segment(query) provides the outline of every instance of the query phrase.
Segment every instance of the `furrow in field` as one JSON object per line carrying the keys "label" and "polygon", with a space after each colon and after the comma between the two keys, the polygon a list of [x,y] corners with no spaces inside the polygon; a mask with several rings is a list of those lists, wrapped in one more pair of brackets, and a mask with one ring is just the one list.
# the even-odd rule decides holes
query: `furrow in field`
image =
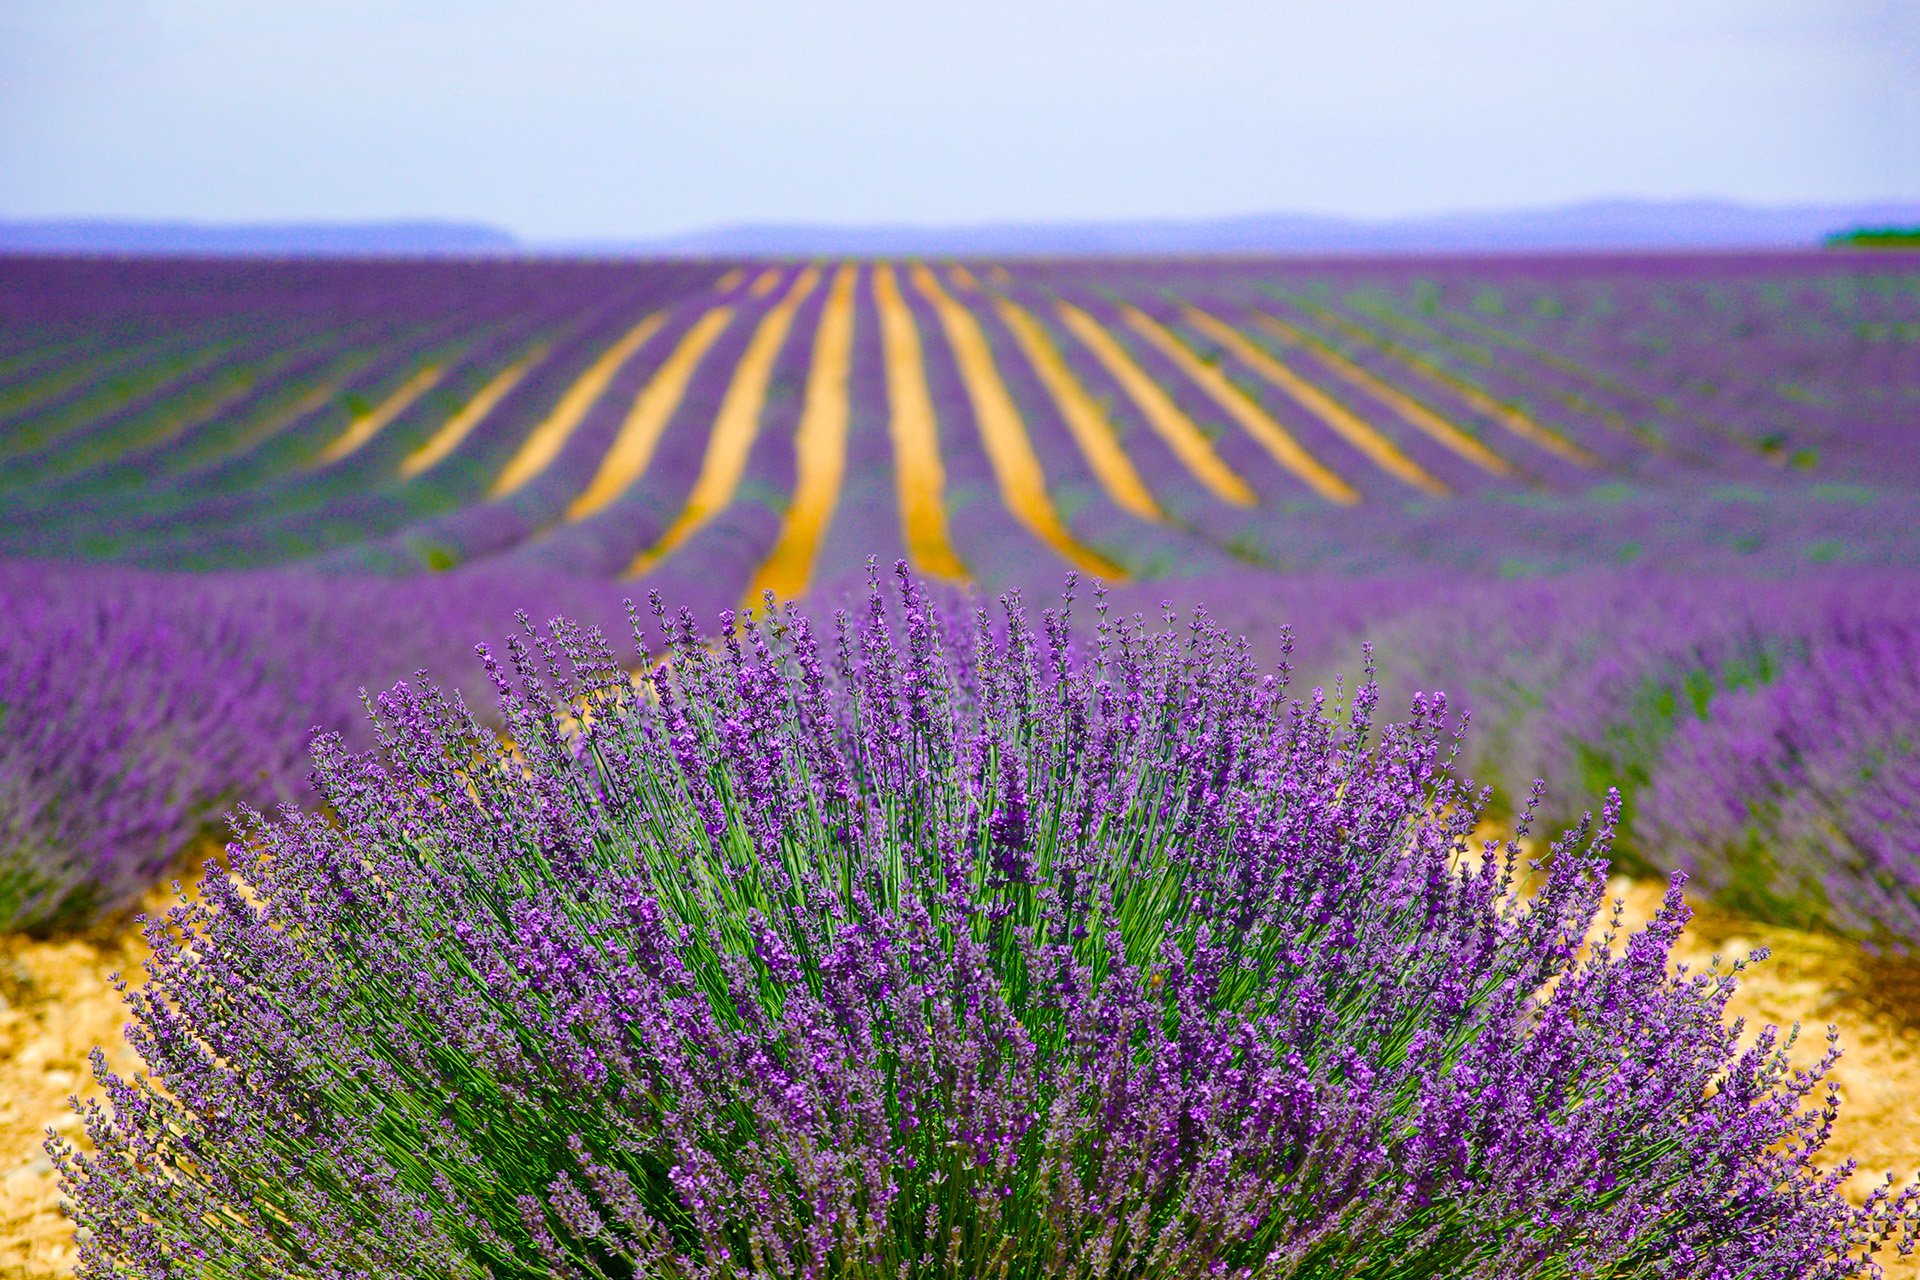
{"label": "furrow in field", "polygon": [[1490,474],[1503,477],[1513,475],[1512,463],[1489,449],[1439,413],[1341,355],[1331,345],[1266,313],[1256,315],[1256,323],[1282,341],[1307,348],[1318,360],[1351,385],[1374,397],[1445,448]]}
{"label": "furrow in field", "polygon": [[[414,345],[389,361],[345,404],[335,401],[319,419],[212,469],[201,484],[144,523],[144,550],[195,567],[239,566],[301,558],[334,545],[358,541],[381,532],[389,513],[419,501],[445,501],[441,486],[389,483],[406,451],[441,418],[422,413],[421,373],[428,368],[441,373],[429,390],[451,386],[466,390],[497,369],[526,340],[524,332],[501,332],[499,325],[479,343],[464,323],[457,332],[442,331],[431,345]],[[316,465],[317,454],[360,419],[373,414],[388,420],[352,449],[325,465]]]}
{"label": "furrow in field", "polygon": [[977,292],[980,286],[977,277],[967,268],[963,265],[955,263],[949,267],[948,274],[951,281],[959,289],[970,292]]}
{"label": "furrow in field", "polygon": [[732,502],[757,433],[774,365],[789,335],[797,309],[819,282],[819,268],[804,268],[776,305],[764,315],[738,365],[714,422],[699,475],[682,511],[654,545],[636,556],[626,570],[629,577],[650,571],[714,516]]}
{"label": "furrow in field", "polygon": [[[273,440],[351,392],[356,380],[377,363],[376,348],[364,348],[343,353],[312,373],[305,381],[318,383],[289,402],[268,401],[258,414],[225,424],[227,429],[213,437],[205,433],[160,456],[160,467],[180,480],[198,479]],[[171,483],[169,488],[178,494],[185,486]]]}
{"label": "furrow in field", "polygon": [[1136,307],[1123,304],[1122,313],[1129,326],[1165,355],[1263,448],[1273,460],[1327,500],[1344,506],[1358,502],[1359,494],[1352,486],[1302,447],[1290,432],[1229,380],[1220,370],[1204,362],[1171,332]]}
{"label": "furrow in field", "polygon": [[757,608],[768,590],[779,600],[797,599],[810,584],[819,547],[838,500],[845,469],[850,410],[849,382],[854,338],[854,292],[859,270],[848,263],[837,271],[817,329],[801,417],[794,436],[796,475],[793,494],[772,551],[757,569],[744,599],[745,607]]}
{"label": "furrow in field", "polygon": [[[98,431],[116,419],[150,410],[226,363],[236,352],[248,348],[249,340],[237,336],[206,340],[168,358],[117,372],[82,388],[76,396],[0,433],[0,456],[51,452],[63,446],[63,437],[79,431]],[[0,482],[11,483],[27,475],[26,467],[0,472]]]}
{"label": "furrow in field", "polygon": [[613,502],[645,473],[669,420],[682,402],[691,381],[708,351],[730,324],[734,314],[732,306],[710,308],[685,334],[635,399],[628,414],[589,485],[568,507],[563,518],[572,523],[589,517]]}
{"label": "furrow in field", "polygon": [[[164,452],[183,435],[214,421],[256,395],[310,355],[338,343],[338,333],[321,333],[274,348],[269,338],[241,357],[215,366],[202,376],[129,412],[108,415],[70,431],[57,447],[35,461],[24,489],[47,501],[57,493],[97,493],[102,480],[117,471],[139,483],[151,478],[151,468],[133,460]],[[270,347],[263,355],[256,348],[262,345]]]}
{"label": "furrow in field", "polygon": [[298,488],[327,473],[314,467],[315,456],[373,407],[391,398],[424,366],[455,370],[472,331],[469,321],[454,317],[427,330],[383,326],[305,374],[287,395],[266,397],[250,411],[154,456],[157,465],[173,478],[167,483],[128,501],[147,514],[182,528],[199,525],[209,528],[238,517],[247,492],[272,493],[263,501],[278,502],[287,485]]}
{"label": "furrow in field", "polygon": [[533,428],[517,453],[509,461],[492,486],[489,496],[502,497],[520,488],[540,474],[558,456],[568,439],[593,407],[623,365],[665,324],[667,314],[663,311],[645,317],[603,353],[562,395],[550,413]]}
{"label": "furrow in field", "polygon": [[371,357],[363,356],[346,375],[323,381],[295,400],[270,413],[252,425],[250,436],[265,439],[277,434],[301,419],[320,410],[343,394],[353,376],[371,362]]}
{"label": "furrow in field", "polygon": [[1062,521],[1046,487],[1045,476],[1018,411],[995,366],[986,338],[972,312],[951,296],[925,264],[915,264],[911,274],[916,288],[934,309],[952,351],[1007,512],[1068,561],[1087,572],[1116,582],[1125,578],[1124,569],[1078,541]]}
{"label": "furrow in field", "polygon": [[731,291],[738,287],[745,277],[745,267],[734,267],[724,274],[714,283],[714,291],[722,293]]}
{"label": "furrow in field", "polygon": [[[494,558],[540,542],[559,521],[569,500],[586,488],[620,426],[623,414],[687,327],[716,299],[706,293],[720,270],[697,266],[682,268],[683,288],[634,288],[633,274],[622,269],[601,298],[574,289],[508,303],[516,324],[490,340],[485,356],[464,361],[464,374],[447,378],[466,398],[537,340],[551,343],[551,350],[474,430],[449,459],[411,484],[304,486],[260,509],[257,542],[277,557],[313,557],[330,568],[442,568]],[[488,491],[504,463],[522,447],[530,424],[548,415],[587,370],[640,318],[658,309],[666,320],[614,373],[550,463],[507,501],[487,501]],[[371,479],[394,473],[408,450],[420,445],[444,419],[444,412],[425,422],[418,411],[407,415],[404,441],[398,423],[360,456],[358,474]],[[561,574],[613,574],[631,558],[636,537],[591,565],[543,556],[542,565]],[[603,541],[618,539],[620,520],[602,522]],[[203,553],[210,562],[244,549],[209,547]]]}
{"label": "furrow in field", "polygon": [[441,381],[445,371],[437,365],[429,364],[419,369],[379,403],[354,416],[346,429],[318,453],[311,466],[328,466],[350,455],[365,445],[390,423],[410,408],[424,395]]}
{"label": "furrow in field", "polygon": [[[487,501],[488,490],[503,461],[523,444],[527,424],[542,418],[633,322],[642,305],[663,307],[670,325],[683,327],[690,316],[661,290],[638,299],[626,290],[590,309],[563,298],[520,318],[528,322],[503,334],[457,383],[467,396],[537,340],[551,345],[547,357],[531,370],[449,458],[411,483],[386,483],[362,497],[344,486],[269,496],[274,510],[261,512],[259,528],[270,526],[273,543],[332,568],[446,567],[499,556],[540,537],[556,524],[568,499],[585,487],[619,424],[620,415],[670,347],[664,328],[621,366],[552,463],[508,502]],[[417,413],[403,448],[383,438],[377,467],[361,469],[391,475],[407,451],[424,441],[441,419],[421,426]],[[569,573],[614,572],[632,555],[632,546],[592,568],[548,561],[558,572]]]}
{"label": "furrow in field", "polygon": [[549,347],[544,342],[498,373],[424,442],[404,458],[399,467],[399,476],[410,479],[433,467],[450,455],[466,438],[547,354]]}
{"label": "furrow in field", "polygon": [[1089,465],[1114,504],[1144,520],[1162,521],[1166,518],[1121,445],[1106,414],[1073,373],[1043,325],[1032,314],[1008,297],[995,297],[995,308],[1053,401]]}
{"label": "furrow in field", "polygon": [[1346,406],[1267,353],[1219,318],[1190,305],[1183,310],[1183,317],[1192,327],[1215,342],[1249,368],[1287,395],[1383,470],[1409,486],[1435,496],[1447,496],[1449,488],[1403,452],[1394,443]]}
{"label": "furrow in field", "polygon": [[[1531,416],[1451,372],[1427,356],[1370,330],[1327,308],[1303,301],[1298,304],[1319,320],[1351,338],[1374,347],[1439,386],[1446,388],[1474,409],[1513,434],[1565,460],[1589,467],[1599,465],[1594,454],[1534,420]],[[1626,433],[1657,452],[1667,452],[1667,445],[1647,433],[1634,429],[1616,414],[1609,416],[1602,410],[1599,415],[1611,428]],[[1594,412],[1597,406],[1581,405],[1583,411]]]}
{"label": "furrow in field", "polygon": [[0,405],[15,387],[30,383],[52,371],[71,365],[90,352],[97,355],[101,344],[97,335],[49,339],[31,347],[16,351],[0,363]]}
{"label": "furrow in field", "polygon": [[141,476],[145,482],[164,475],[169,483],[155,491],[177,498],[189,491],[192,483],[231,455],[239,454],[276,435],[344,396],[353,380],[375,360],[371,351],[348,349],[315,362],[314,366],[286,379],[282,386],[267,391],[247,410],[218,424],[218,435],[206,429],[144,459],[149,468]]}
{"label": "furrow in field", "polygon": [[[1493,418],[1508,430],[1543,432],[1559,444],[1536,441],[1551,453],[1587,467],[1598,463],[1597,457],[1468,378],[1461,378],[1420,345],[1407,345],[1327,308],[1294,298],[1308,314],[1353,339],[1377,347],[1391,359],[1427,370],[1428,378],[1466,400],[1476,412]],[[1489,352],[1390,309],[1360,307],[1375,319],[1399,331],[1416,343],[1445,350],[1491,373],[1548,394],[1576,414],[1595,417],[1618,438],[1658,455],[1670,455],[1674,449],[1659,433],[1565,386],[1556,386],[1536,369],[1497,359]],[[1582,450],[1585,459],[1571,459],[1560,445]],[[1512,419],[1502,417],[1495,409],[1503,409]]]}
{"label": "furrow in field", "polygon": [[31,411],[43,409],[48,403],[74,392],[82,392],[92,380],[112,376],[115,371],[135,366],[159,353],[188,344],[192,338],[176,333],[171,333],[123,346],[113,346],[80,359],[62,362],[49,369],[0,390],[0,423],[19,418]]}
{"label": "furrow in field", "polygon": [[890,437],[886,353],[873,283],[877,266],[867,266],[854,294],[853,339],[849,377],[850,393],[846,452],[849,462],[843,476],[833,516],[819,546],[809,593],[814,599],[845,585],[870,556],[888,568],[909,558],[899,515],[894,447]]}
{"label": "furrow in field", "polygon": [[763,298],[771,294],[779,285],[785,273],[783,269],[778,267],[770,267],[761,272],[750,287],[750,296],[754,298]]}
{"label": "furrow in field", "polygon": [[[308,394],[315,383],[342,375],[351,376],[371,363],[373,350],[404,342],[402,325],[384,322],[376,325],[350,324],[325,337],[308,354],[297,359],[270,380],[255,380],[244,398],[215,417],[193,423],[175,438],[118,457],[111,467],[122,474],[112,482],[122,488],[139,487],[143,501],[164,492],[178,496],[180,488],[174,479],[196,476],[226,454],[240,451],[288,424],[276,418],[287,403]],[[320,443],[312,440],[288,465],[293,468],[302,467]],[[347,389],[336,383],[327,396],[328,400]],[[161,476],[170,478],[164,486],[155,483]],[[411,364],[426,362],[406,357]]]}
{"label": "furrow in field", "polygon": [[1684,409],[1669,397],[1653,392],[1521,337],[1467,316],[1448,314],[1443,317],[1447,322],[1522,355],[1538,360],[1570,376],[1629,401],[1637,400],[1659,412],[1676,417],[1739,447],[1767,456],[1775,464],[1783,464],[1784,458],[1765,454],[1758,441],[1722,422]]}
{"label": "furrow in field", "polygon": [[1206,434],[1174,402],[1166,392],[1092,315],[1062,299],[1054,304],[1063,323],[1119,385],[1150,426],[1193,477],[1215,497],[1231,506],[1248,507],[1258,501],[1251,488],[1216,452]]}
{"label": "furrow in field", "polygon": [[882,262],[874,268],[871,287],[881,328],[889,406],[889,432],[893,447],[896,490],[903,539],[911,563],[918,571],[953,580],[966,580],[970,575],[955,553],[950,540],[944,502],[945,476],[938,443],[938,422],[926,378],[923,348],[912,313],[901,293],[893,266]]}

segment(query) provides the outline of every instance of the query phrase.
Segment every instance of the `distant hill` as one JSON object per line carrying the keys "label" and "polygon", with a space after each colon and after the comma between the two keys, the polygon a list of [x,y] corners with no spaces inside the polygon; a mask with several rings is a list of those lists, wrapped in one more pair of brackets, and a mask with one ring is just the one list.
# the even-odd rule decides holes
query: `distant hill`
{"label": "distant hill", "polygon": [[572,256],[856,256],[1452,253],[1605,250],[1805,248],[1838,241],[1857,228],[1920,226],[1920,203],[1861,205],[1762,207],[1719,201],[1659,202],[1622,200],[1552,208],[1368,220],[1301,214],[1271,214],[1209,219],[985,224],[964,226],[744,224],[647,239],[533,242],[484,224],[437,222],[230,225],[101,221],[0,221],[0,252],[284,256],[484,256],[521,253]]}
{"label": "distant hill", "polygon": [[950,227],[753,224],[718,228],[645,241],[554,246],[584,252],[695,255],[959,255],[1231,253],[1396,253],[1694,248],[1713,249],[1813,247],[1850,228],[1920,222],[1920,203],[1849,206],[1760,207],[1705,200],[1685,202],[1610,201],[1547,209],[1466,213],[1386,220],[1364,220],[1315,215],[1279,214],[1196,220],[1149,220],[1073,223],[1002,223]]}
{"label": "distant hill", "polygon": [[260,256],[468,256],[519,252],[524,246],[509,232],[481,224],[427,221],[380,223],[246,224],[225,225],[182,222],[147,222],[92,220],[0,221],[0,252],[165,255]]}

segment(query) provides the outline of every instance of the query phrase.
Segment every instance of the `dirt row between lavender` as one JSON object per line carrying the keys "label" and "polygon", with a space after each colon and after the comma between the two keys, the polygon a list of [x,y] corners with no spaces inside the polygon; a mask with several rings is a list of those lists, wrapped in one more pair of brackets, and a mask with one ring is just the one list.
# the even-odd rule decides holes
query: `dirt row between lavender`
{"label": "dirt row between lavender", "polygon": [[[57,1179],[41,1145],[48,1127],[73,1136],[81,1127],[65,1102],[69,1095],[96,1096],[86,1057],[96,1044],[105,1048],[114,1070],[132,1071],[138,1063],[121,1038],[122,1006],[109,978],[117,971],[136,981],[146,952],[135,930],[57,942],[0,937],[0,1276],[50,1280],[70,1274],[76,1255],[71,1226],[60,1213]],[[1862,1196],[1891,1170],[1905,1179],[1920,1170],[1920,961],[1876,958],[1833,938],[1746,921],[1711,909],[1700,909],[1677,950],[1677,959],[1698,967],[1715,955],[1742,956],[1757,945],[1771,948],[1772,958],[1746,973],[1732,1011],[1747,1020],[1749,1035],[1761,1025],[1805,1025],[1795,1056],[1812,1061],[1824,1050],[1827,1024],[1839,1025],[1845,1054],[1834,1073],[1841,1095],[1841,1115],[1829,1150],[1835,1160],[1850,1155],[1862,1166],[1850,1188]],[[1625,901],[1630,924],[1647,920],[1659,902],[1661,886],[1616,878],[1611,890]],[[1890,1277],[1920,1280],[1920,1260],[1882,1259]],[[148,910],[162,909],[173,900],[169,890],[149,895]]]}

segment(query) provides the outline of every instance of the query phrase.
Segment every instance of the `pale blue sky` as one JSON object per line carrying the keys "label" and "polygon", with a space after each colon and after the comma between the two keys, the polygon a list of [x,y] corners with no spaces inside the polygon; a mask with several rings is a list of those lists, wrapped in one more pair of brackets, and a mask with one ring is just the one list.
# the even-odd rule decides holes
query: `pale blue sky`
{"label": "pale blue sky", "polygon": [[0,216],[154,218],[230,221],[439,217],[488,221],[536,239],[641,236],[740,221],[924,222],[1205,216],[1280,210],[1375,216],[1548,204],[1604,197],[1726,197],[1773,204],[1920,198],[1920,0],[944,0],[812,0],[784,5],[743,0],[0,0]]}

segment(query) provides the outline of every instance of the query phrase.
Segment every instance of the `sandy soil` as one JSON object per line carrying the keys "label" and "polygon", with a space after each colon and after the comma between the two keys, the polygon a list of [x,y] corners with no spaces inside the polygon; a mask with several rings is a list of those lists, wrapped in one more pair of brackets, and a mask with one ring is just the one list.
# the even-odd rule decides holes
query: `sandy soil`
{"label": "sandy soil", "polygon": [[80,1120],[66,1104],[70,1095],[97,1095],[86,1058],[94,1045],[105,1047],[114,1070],[128,1072],[138,1063],[121,1038],[122,1007],[109,979],[117,971],[135,980],[147,952],[135,931],[117,935],[52,942],[0,937],[0,1276],[37,1278],[68,1275],[76,1256],[71,1227],[60,1211],[57,1179],[42,1144],[49,1128],[71,1135],[81,1131]]}
{"label": "sandy soil", "polygon": [[[1826,1027],[1839,1027],[1843,1056],[1830,1077],[1839,1085],[1841,1111],[1828,1153],[1834,1163],[1851,1156],[1859,1165],[1848,1191],[1862,1198],[1891,1172],[1904,1182],[1920,1173],[1920,960],[1875,957],[1841,940],[1758,923],[1699,906],[1676,951],[1676,960],[1698,967],[1715,956],[1742,957],[1758,946],[1771,950],[1770,958],[1746,972],[1731,1005],[1730,1014],[1745,1019],[1749,1035],[1764,1025],[1803,1026],[1794,1057],[1801,1062],[1816,1061],[1826,1049]],[[1614,893],[1626,900],[1630,920],[1645,920],[1658,906],[1663,886],[1620,880],[1614,881]],[[1882,1257],[1888,1277],[1920,1278],[1920,1253],[1911,1258]]]}
{"label": "sandy soil", "polygon": [[[41,1146],[48,1127],[73,1134],[80,1126],[65,1104],[69,1095],[95,1093],[85,1058],[94,1045],[104,1045],[116,1070],[129,1071],[137,1064],[121,1040],[122,1009],[108,978],[116,971],[136,980],[145,952],[136,934],[126,931],[55,942],[0,937],[0,1276],[39,1279],[67,1275],[75,1256],[70,1226],[60,1214],[57,1181]],[[1862,1168],[1852,1185],[1862,1195],[1890,1170],[1907,1177],[1920,1170],[1920,961],[1877,959],[1834,939],[1758,924],[1703,909],[1683,940],[1678,959],[1698,965],[1717,954],[1732,957],[1766,945],[1773,957],[1747,974],[1733,1009],[1754,1027],[1764,1023],[1806,1025],[1799,1052],[1813,1058],[1823,1049],[1826,1024],[1839,1025],[1846,1053],[1836,1071],[1843,1107],[1831,1154],[1856,1157]],[[1629,921],[1645,920],[1659,902],[1660,886],[1619,879],[1613,891],[1627,902]],[[1920,1280],[1920,1259],[1885,1261],[1889,1276]],[[164,889],[149,897],[148,909],[162,909],[173,897]]]}

